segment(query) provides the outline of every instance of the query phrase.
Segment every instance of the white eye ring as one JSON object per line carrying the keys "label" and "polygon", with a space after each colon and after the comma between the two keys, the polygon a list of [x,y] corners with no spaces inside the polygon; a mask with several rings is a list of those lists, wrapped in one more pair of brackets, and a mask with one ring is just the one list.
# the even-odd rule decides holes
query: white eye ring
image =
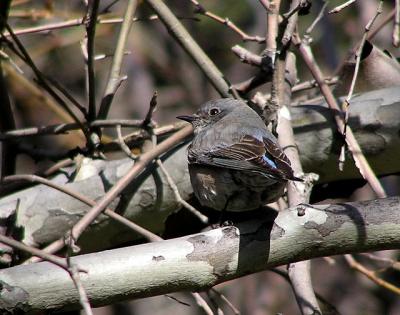
{"label": "white eye ring", "polygon": [[212,116],[214,116],[220,113],[220,110],[217,108],[211,108],[209,111],[209,115]]}

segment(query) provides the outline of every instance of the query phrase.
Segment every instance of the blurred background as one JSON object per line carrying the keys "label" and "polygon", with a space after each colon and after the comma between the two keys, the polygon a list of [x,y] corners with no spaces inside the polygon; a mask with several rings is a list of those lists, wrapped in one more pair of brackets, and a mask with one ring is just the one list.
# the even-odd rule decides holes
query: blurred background
{"label": "blurred background", "polygon": [[[153,117],[159,126],[176,122],[175,116],[194,112],[201,103],[219,96],[195,64],[168,33],[160,21],[152,17],[154,13],[141,1],[136,12],[139,21],[134,22],[130,34],[121,72],[128,77],[119,87],[111,108],[109,118],[130,119],[144,119],[153,93],[158,91],[158,107]],[[30,28],[79,19],[85,15],[85,2],[78,0],[13,0],[8,21],[40,70],[56,81],[83,105],[87,103],[85,83],[85,63],[80,44],[85,36],[85,26],[79,25],[47,31],[45,26],[41,32],[27,33]],[[326,300],[325,314],[342,314],[361,315],[386,314],[391,315],[400,314],[400,300],[398,296],[376,285],[362,275],[351,270],[341,256],[331,259],[317,259],[313,261],[312,272],[315,289],[322,299]],[[231,47],[238,43],[258,55],[263,51],[265,44],[253,42],[242,42],[242,38],[230,29],[205,16],[195,13],[195,5],[189,0],[167,0],[165,1],[208,55],[232,84],[244,81],[256,74],[258,69],[242,63],[231,51]],[[355,1],[355,3],[337,14],[325,14],[312,33],[312,47],[318,62],[327,78],[336,75],[340,66],[362,37],[365,26],[376,11],[378,2],[374,0]],[[299,311],[289,284],[283,277],[273,272],[267,271],[219,285],[216,289],[223,293],[244,314],[298,314]],[[17,128],[70,122],[64,112],[57,106],[48,102],[35,82],[31,69],[5,48],[14,65],[5,67],[5,74],[10,93]],[[103,94],[120,26],[117,19],[123,17],[127,1],[102,0],[100,6],[99,19],[104,21],[97,26],[95,48],[96,100],[100,101]],[[77,131],[67,135],[30,138],[20,144],[26,154],[18,154],[17,173],[33,173],[48,166],[74,148],[84,145],[84,139]],[[201,0],[201,5],[207,10],[223,18],[227,18],[249,35],[266,36],[265,11],[258,0],[227,0],[223,1]],[[188,294],[172,294],[176,298],[192,306],[185,305],[165,296],[150,298],[98,309],[95,314],[201,314]],[[380,276],[400,286],[398,266],[390,263],[388,259],[397,259],[397,251],[377,252],[378,260],[359,255],[358,259],[373,269],[382,269]],[[394,58],[400,57],[400,50],[391,46],[392,20],[374,38],[372,43],[382,50],[388,50]],[[309,15],[301,16],[299,20],[299,33],[303,34],[319,13],[325,1],[314,0]],[[361,181],[342,200],[359,200],[373,198],[368,188]],[[387,176],[383,181],[390,194],[399,194],[399,176]],[[299,82],[310,80],[311,76],[299,57],[298,66]],[[376,24],[393,10],[395,1],[385,1],[383,11]],[[345,1],[330,1],[327,10],[331,9]],[[210,296],[221,306],[220,297],[211,292]],[[283,12],[287,12],[290,3],[282,0]],[[232,310],[223,305],[225,314],[233,314]],[[333,199],[327,194],[314,200]],[[268,92],[268,84],[257,90]],[[333,188],[331,187],[320,187],[322,192]],[[108,136],[115,137],[112,131],[106,130]]]}

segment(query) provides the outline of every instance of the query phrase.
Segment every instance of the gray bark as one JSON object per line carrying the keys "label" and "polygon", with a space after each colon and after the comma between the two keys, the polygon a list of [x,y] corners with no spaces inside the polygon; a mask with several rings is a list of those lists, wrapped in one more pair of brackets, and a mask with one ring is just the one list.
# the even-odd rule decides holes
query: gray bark
{"label": "gray bark", "polygon": [[[72,261],[80,268],[85,269],[89,273],[81,273],[81,280],[93,306],[99,306],[123,300],[151,296],[184,290],[198,291],[232,279],[280,265],[318,257],[357,252],[388,249],[398,249],[400,245],[400,197],[368,201],[327,205],[305,206],[300,211],[295,207],[277,213],[271,210],[262,211],[254,215],[254,220],[231,226],[170,240],[117,249],[74,257]],[[47,262],[17,266],[0,271],[0,311],[15,314],[19,312],[30,313],[46,310],[64,310],[79,307],[79,300],[77,292],[67,272],[59,267]]]}
{"label": "gray bark", "polygon": [[[391,88],[363,94],[354,98],[350,108],[350,123],[374,171],[379,175],[400,172],[399,158],[400,154],[400,88]],[[30,245],[40,246],[59,238],[88,210],[88,206],[52,189],[42,185],[37,185],[31,188],[12,194],[0,200],[0,215],[16,208],[18,198],[20,202],[17,215],[17,226],[23,228],[23,241]],[[310,105],[291,107],[291,113],[296,142],[299,147],[302,164],[305,172],[314,172],[319,174],[322,182],[360,177],[349,156],[343,173],[338,171],[336,151],[341,147],[336,136],[336,128],[329,110],[324,106]],[[143,174],[110,206],[129,219],[154,232],[162,232],[165,218],[179,207],[163,175],[157,171],[150,174]],[[90,161],[82,166],[79,179],[74,179],[73,170],[69,170],[53,179],[58,183],[80,192],[95,200],[99,198],[124,175],[133,162],[127,159],[112,161]],[[104,216],[100,216],[82,236],[80,244],[86,252],[115,246],[138,237],[130,230]],[[192,191],[187,172],[186,151],[183,147],[166,160],[165,165],[175,182],[183,198],[187,200]]]}

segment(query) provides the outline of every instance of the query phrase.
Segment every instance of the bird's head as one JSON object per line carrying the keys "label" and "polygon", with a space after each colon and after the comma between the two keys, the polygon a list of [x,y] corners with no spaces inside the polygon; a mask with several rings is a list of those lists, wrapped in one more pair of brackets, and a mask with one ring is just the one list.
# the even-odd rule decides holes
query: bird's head
{"label": "bird's head", "polygon": [[203,104],[195,114],[191,115],[187,115],[177,116],[177,118],[192,123],[195,133],[208,127],[213,125],[223,118],[230,114],[239,107],[248,105],[240,101],[234,99],[228,98],[224,98],[210,101]]}

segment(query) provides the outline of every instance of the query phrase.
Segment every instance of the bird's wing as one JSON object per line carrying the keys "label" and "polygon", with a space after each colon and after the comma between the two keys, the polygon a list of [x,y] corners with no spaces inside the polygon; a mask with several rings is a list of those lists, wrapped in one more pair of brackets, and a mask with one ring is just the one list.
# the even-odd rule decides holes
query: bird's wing
{"label": "bird's wing", "polygon": [[235,144],[223,146],[217,146],[216,148],[202,154],[191,154],[189,151],[189,161],[192,156],[192,162],[196,163],[205,164],[212,166],[224,167],[237,170],[258,172],[273,177],[285,179],[294,179],[293,172],[290,166],[290,163],[283,151],[272,141],[264,137],[262,141],[252,136],[245,135]]}

